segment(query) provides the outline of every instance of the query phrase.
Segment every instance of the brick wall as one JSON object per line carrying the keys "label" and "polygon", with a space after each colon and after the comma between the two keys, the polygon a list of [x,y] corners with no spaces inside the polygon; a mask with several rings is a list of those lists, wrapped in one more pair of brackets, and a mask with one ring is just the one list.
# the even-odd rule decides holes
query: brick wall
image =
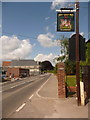
{"label": "brick wall", "polygon": [[14,77],[19,77],[19,68],[8,68],[7,71],[7,75],[9,78],[11,74],[11,77],[14,73]]}
{"label": "brick wall", "polygon": [[65,98],[66,96],[65,82],[65,67],[64,63],[58,63],[57,75],[58,79],[58,97],[61,98]]}
{"label": "brick wall", "polygon": [[10,77],[10,76],[15,77],[19,77],[24,76],[26,76],[24,75],[29,76],[29,69],[17,68],[8,68],[7,72],[7,76]]}

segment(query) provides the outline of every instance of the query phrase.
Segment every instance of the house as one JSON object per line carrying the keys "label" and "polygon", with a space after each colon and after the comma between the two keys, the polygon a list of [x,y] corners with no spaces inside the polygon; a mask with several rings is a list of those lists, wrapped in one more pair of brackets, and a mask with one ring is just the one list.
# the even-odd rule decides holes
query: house
{"label": "house", "polygon": [[6,72],[9,67],[11,67],[11,61],[3,61],[2,64],[2,71]]}
{"label": "house", "polygon": [[31,75],[36,75],[40,73],[40,69],[38,68],[40,68],[38,63],[36,61],[32,60],[12,60],[11,65],[11,67],[18,68],[22,68],[29,69],[30,76]]}
{"label": "house", "polygon": [[7,77],[15,78],[22,77],[28,77],[29,75],[29,69],[19,68],[8,68],[7,71]]}
{"label": "house", "polygon": [[3,71],[6,71],[7,73],[8,68],[18,68],[29,69],[29,74],[32,75],[38,75],[40,72],[40,67],[39,63],[35,62],[37,61],[31,60],[14,60],[10,61],[3,61],[2,66]]}

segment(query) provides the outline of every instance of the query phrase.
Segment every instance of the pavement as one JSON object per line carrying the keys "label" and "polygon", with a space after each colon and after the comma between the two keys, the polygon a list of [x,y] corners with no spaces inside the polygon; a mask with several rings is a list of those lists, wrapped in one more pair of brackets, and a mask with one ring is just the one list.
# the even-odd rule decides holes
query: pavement
{"label": "pavement", "polygon": [[88,104],[85,106],[77,106],[77,101],[75,97],[62,98],[58,98],[58,83],[57,78],[56,76],[52,74],[48,80],[34,93],[33,93],[27,101],[27,102],[24,103],[18,108],[17,109],[9,118],[88,118]]}

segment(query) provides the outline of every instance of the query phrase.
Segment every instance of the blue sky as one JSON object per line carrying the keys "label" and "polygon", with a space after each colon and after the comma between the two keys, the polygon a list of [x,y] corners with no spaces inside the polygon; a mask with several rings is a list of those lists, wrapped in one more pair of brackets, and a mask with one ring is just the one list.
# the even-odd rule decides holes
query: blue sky
{"label": "blue sky", "polygon": [[[52,3],[50,2],[5,2],[3,3],[2,4],[2,34],[4,42],[3,45],[6,44],[6,41],[9,41],[5,47],[3,48],[4,50],[3,54],[5,54],[6,54],[6,56],[4,55],[4,59],[12,59],[12,55],[16,55],[15,60],[17,57],[16,53],[17,54],[18,52],[18,58],[20,57],[21,59],[25,58],[32,59],[36,58],[36,60],[43,60],[47,59],[51,61],[53,60],[50,60],[56,56],[60,55],[60,46],[57,46],[56,43],[55,43],[58,38],[61,38],[61,35],[65,35],[65,37],[71,37],[69,36],[73,33],[72,32],[62,33],[63,32],[58,32],[56,31],[56,27],[57,15],[56,8],[61,8],[58,6],[53,6],[56,7],[52,9]],[[88,39],[88,2],[84,2],[80,3],[80,32],[84,33],[84,37],[87,39]],[[20,53],[21,46],[23,46],[25,45],[22,52],[25,53],[26,56],[22,55],[21,51]],[[28,46],[26,52],[25,49],[26,45]],[[17,46],[16,43],[21,45],[19,46]],[[13,46],[13,48],[10,48],[10,46]],[[7,52],[5,53],[5,49]],[[23,41],[26,40],[27,42]],[[11,45],[10,43],[11,41]],[[10,51],[10,55],[9,53]],[[10,57],[11,54],[11,58]]]}

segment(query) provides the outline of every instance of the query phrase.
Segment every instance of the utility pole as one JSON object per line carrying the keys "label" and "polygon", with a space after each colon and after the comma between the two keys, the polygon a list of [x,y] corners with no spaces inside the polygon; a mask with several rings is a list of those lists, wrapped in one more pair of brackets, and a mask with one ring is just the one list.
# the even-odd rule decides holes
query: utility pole
{"label": "utility pole", "polygon": [[80,54],[79,49],[79,3],[80,2],[76,1],[76,76],[77,90],[77,103],[79,107],[81,104],[80,90],[80,56],[79,52]]}

